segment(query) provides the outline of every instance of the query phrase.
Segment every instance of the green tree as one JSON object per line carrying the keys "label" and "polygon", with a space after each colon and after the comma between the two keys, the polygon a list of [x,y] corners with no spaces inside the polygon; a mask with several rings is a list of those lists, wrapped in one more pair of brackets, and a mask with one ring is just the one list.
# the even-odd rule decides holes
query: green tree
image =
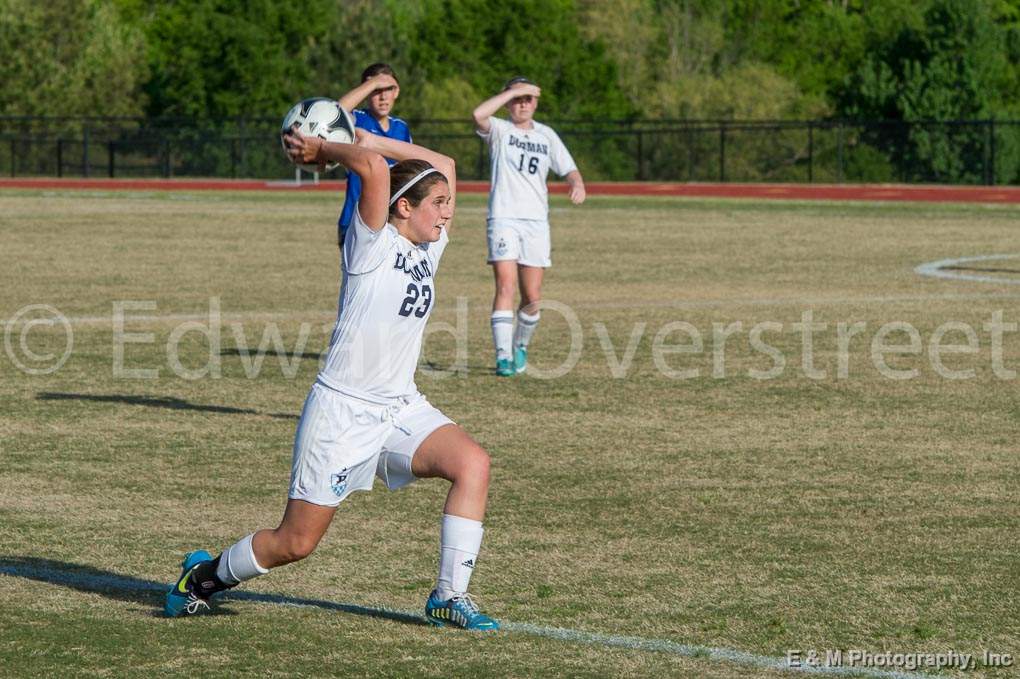
{"label": "green tree", "polygon": [[80,115],[140,115],[144,109],[144,96],[140,90],[147,73],[146,62],[138,57],[145,52],[142,31],[125,21],[115,6],[99,0],[56,0],[42,4],[31,0],[0,0],[0,114],[61,116]]}
{"label": "green tree", "polygon": [[406,116],[408,104],[418,96],[419,85],[416,66],[409,57],[412,43],[420,38],[415,31],[415,24],[420,17],[420,6],[398,0],[347,0],[336,5],[324,19],[327,23],[324,37],[307,54],[311,79],[309,91],[318,95],[338,97],[360,82],[360,75],[365,67],[376,62],[389,63],[396,71],[402,86],[403,97],[398,104],[399,115]]}
{"label": "green tree", "polygon": [[586,35],[607,45],[614,60],[621,64],[619,85],[636,108],[649,118],[771,118],[814,117],[827,111],[824,95],[807,95],[801,90],[792,68],[785,71],[775,64],[777,54],[763,46],[788,38],[792,13],[780,10],[789,3],[751,2],[712,0],[588,0],[581,5]]}
{"label": "green tree", "polygon": [[[869,51],[858,70],[847,78],[839,104],[841,112],[848,118],[913,122],[975,120],[985,120],[1004,108],[1015,95],[1008,91],[1014,71],[1007,59],[1006,32],[996,22],[992,4],[986,0],[932,0],[924,6],[893,5],[897,13],[876,11],[867,17]],[[907,179],[980,182],[989,143],[985,127],[912,126],[907,136],[895,127],[872,131],[870,139],[900,165],[900,175]]]}
{"label": "green tree", "polygon": [[[882,25],[869,37],[870,49],[859,69],[847,79],[841,102],[841,112],[851,117],[903,120],[946,120],[986,118],[1002,103],[1010,73],[1005,47],[1005,34],[994,22],[989,3],[981,0],[933,0],[923,13],[910,13],[891,23],[880,16],[872,18],[871,26]],[[890,24],[897,27],[890,35],[886,33]]]}
{"label": "green tree", "polygon": [[[621,118],[632,114],[632,109],[617,86],[616,66],[600,43],[586,39],[577,28],[577,6],[570,0],[510,0],[494,4],[485,0],[427,0],[414,27],[421,37],[412,44],[408,56],[414,64],[421,82],[460,81],[469,85],[479,101],[496,92],[509,77],[522,74],[538,82],[543,90],[540,116],[548,118]],[[459,117],[469,116],[471,108],[446,111]],[[429,115],[434,117],[443,112],[432,110]]]}
{"label": "green tree", "polygon": [[145,88],[149,98],[148,112],[154,116],[184,116],[198,120],[236,116],[281,115],[294,102],[308,95],[309,86],[314,80],[309,64],[309,55],[321,47],[330,19],[330,5],[320,5],[322,12],[311,17],[305,6],[271,0],[179,0],[172,3],[152,5],[141,17],[150,46],[148,57],[152,75]]}

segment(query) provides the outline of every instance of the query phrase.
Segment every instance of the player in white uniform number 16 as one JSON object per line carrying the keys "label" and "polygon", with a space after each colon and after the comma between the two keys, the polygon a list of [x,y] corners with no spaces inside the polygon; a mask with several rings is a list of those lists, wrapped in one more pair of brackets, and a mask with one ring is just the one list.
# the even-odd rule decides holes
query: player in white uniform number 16
{"label": "player in white uniform number 16", "polygon": [[[549,127],[533,120],[541,89],[535,84],[522,76],[510,80],[501,92],[481,103],[472,113],[478,134],[488,142],[491,161],[491,182],[487,228],[488,260],[493,266],[496,288],[492,311],[491,322],[496,355],[496,374],[502,376],[510,376],[526,370],[528,345],[538,323],[544,269],[551,265],[551,250],[546,179],[550,169],[568,181],[570,199],[575,204],[582,204],[586,195],[583,179],[571,156],[557,134]],[[513,306],[515,291],[519,286],[521,298],[514,329]],[[511,115],[508,121],[493,116],[504,105]]]}
{"label": "player in white uniform number 16", "polygon": [[[453,159],[418,146],[357,130],[356,144],[338,144],[294,134],[284,136],[291,155],[298,162],[338,161],[361,178],[362,191],[342,248],[343,278],[337,319],[324,365],[307,397],[295,437],[289,499],[279,527],[261,530],[238,541],[215,558],[203,550],[186,555],[180,576],[166,596],[165,614],[172,617],[200,612],[214,594],[311,554],[330,525],[339,504],[354,490],[370,490],[377,475],[392,490],[424,477],[440,477],[451,482],[442,517],[438,582],[426,601],[425,616],[431,624],[479,630],[498,630],[498,622],[480,612],[466,590],[480,550],[489,481],[489,455],[465,432],[420,395],[414,382],[424,329],[435,302],[435,275],[448,240],[454,208],[456,179]],[[399,160],[391,169],[385,159]]]}

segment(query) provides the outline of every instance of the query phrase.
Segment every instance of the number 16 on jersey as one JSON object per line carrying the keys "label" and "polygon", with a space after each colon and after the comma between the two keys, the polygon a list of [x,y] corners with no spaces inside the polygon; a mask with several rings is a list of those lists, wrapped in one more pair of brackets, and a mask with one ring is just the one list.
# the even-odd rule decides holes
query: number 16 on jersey
{"label": "number 16 on jersey", "polygon": [[[536,174],[539,168],[539,158],[536,156],[529,156],[527,164],[527,169],[530,174]],[[518,170],[524,173],[526,154],[521,153]]]}

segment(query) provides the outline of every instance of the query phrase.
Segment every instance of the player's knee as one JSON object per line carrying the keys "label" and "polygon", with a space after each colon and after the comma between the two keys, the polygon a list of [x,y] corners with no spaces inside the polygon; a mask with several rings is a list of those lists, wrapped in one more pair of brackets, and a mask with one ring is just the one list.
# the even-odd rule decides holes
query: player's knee
{"label": "player's knee", "polygon": [[462,467],[461,476],[466,480],[473,484],[482,485],[487,487],[489,482],[491,462],[488,453],[478,445],[474,445],[465,457]]}
{"label": "player's knee", "polygon": [[317,546],[319,540],[313,536],[306,534],[291,534],[285,536],[281,543],[281,557],[285,563],[289,563],[301,560],[312,554]]}
{"label": "player's knee", "polygon": [[515,292],[515,288],[513,282],[505,282],[501,281],[496,286],[496,295],[497,299],[512,300]]}

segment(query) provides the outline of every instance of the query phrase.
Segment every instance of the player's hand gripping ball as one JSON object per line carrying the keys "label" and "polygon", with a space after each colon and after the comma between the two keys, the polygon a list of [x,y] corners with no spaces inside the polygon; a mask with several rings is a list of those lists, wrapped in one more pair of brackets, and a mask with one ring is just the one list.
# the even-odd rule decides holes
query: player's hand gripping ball
{"label": "player's hand gripping ball", "polygon": [[316,163],[302,162],[300,157],[295,159],[284,135],[296,132],[307,137],[316,137],[326,142],[353,143],[355,136],[355,125],[352,116],[340,106],[338,102],[332,99],[321,97],[304,99],[289,110],[283,119],[281,131],[281,141],[285,153],[289,159],[307,172],[318,172],[335,169],[339,164],[335,162],[328,163],[323,167]]}

